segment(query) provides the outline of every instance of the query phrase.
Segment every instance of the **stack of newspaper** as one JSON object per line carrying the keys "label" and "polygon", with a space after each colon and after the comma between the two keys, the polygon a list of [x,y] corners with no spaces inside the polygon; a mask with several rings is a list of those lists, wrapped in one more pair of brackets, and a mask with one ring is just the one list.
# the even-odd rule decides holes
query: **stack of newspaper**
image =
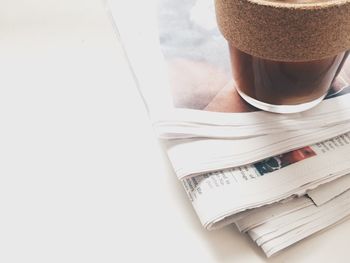
{"label": "stack of newspaper", "polygon": [[350,161],[348,154],[350,150],[350,60],[348,60],[332,86],[325,100],[311,110],[299,114],[280,115],[260,111],[245,103],[235,90],[235,84],[231,78],[229,57],[225,41],[217,30],[212,0],[190,0],[132,1],[124,2],[109,0],[109,7],[116,26],[117,34],[123,44],[127,58],[157,135],[161,140],[176,174],[183,185],[203,226],[209,230],[235,223],[240,231],[248,234],[265,253],[269,256],[320,230],[339,222],[350,215]]}
{"label": "stack of newspaper", "polygon": [[348,190],[350,183],[350,174],[326,184],[309,192],[307,196],[292,199],[287,201],[269,205],[242,213],[240,217],[235,223],[239,230],[248,234],[254,241],[269,256],[310,235],[346,219],[350,214],[350,191]]}

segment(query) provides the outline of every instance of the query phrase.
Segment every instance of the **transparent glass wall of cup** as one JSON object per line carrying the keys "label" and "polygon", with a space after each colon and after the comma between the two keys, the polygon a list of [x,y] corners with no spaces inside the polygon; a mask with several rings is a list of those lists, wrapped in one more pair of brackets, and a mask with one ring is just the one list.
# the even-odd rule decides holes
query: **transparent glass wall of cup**
{"label": "transparent glass wall of cup", "polygon": [[263,110],[280,113],[291,113],[306,110],[316,105],[323,100],[348,55],[348,51],[342,52],[331,57],[315,60],[299,62],[293,62],[275,61],[261,58],[250,55],[239,50],[231,43],[229,43],[233,77],[240,95],[249,103],[254,106]]}
{"label": "transparent glass wall of cup", "polygon": [[[257,37],[245,36],[245,30],[249,32],[253,30],[243,22],[242,31],[231,37],[227,30],[230,20],[226,19],[224,24],[225,30],[223,30],[229,46],[233,78],[238,92],[245,101],[258,108],[267,111],[279,113],[294,113],[303,111],[312,108],[322,101],[327,94],[332,83],[341,69],[349,53],[345,48],[335,53],[325,56],[321,54],[322,46],[319,57],[311,57],[299,58],[293,61],[294,57],[288,58],[288,50],[284,51],[284,44],[276,51],[286,57],[280,59],[267,49],[261,51],[264,56],[254,55],[237,47],[236,39],[242,39],[246,38],[249,45],[255,42],[257,46],[260,45],[259,40],[264,41],[263,27],[260,32],[256,32]],[[274,35],[274,32],[285,30],[280,26],[276,26],[275,31],[271,31],[270,37],[276,39],[281,39],[281,35]],[[295,34],[291,37],[286,34],[286,38],[290,37],[290,42],[295,41],[295,46],[299,45],[298,32],[294,33]],[[237,26],[237,22],[246,18],[243,17],[236,20],[232,19],[232,27]],[[309,42],[314,45],[313,50],[317,49],[318,43],[310,39]],[[224,2],[227,4],[231,0],[216,0],[216,2]],[[262,22],[251,19],[251,24]],[[284,23],[285,29],[288,32],[288,24]],[[250,0],[241,0],[237,2],[243,3]],[[296,6],[304,3],[298,0]],[[326,37],[323,37],[327,40],[327,32],[323,33]],[[270,41],[268,34],[265,41]],[[217,12],[217,16],[222,14],[224,12]],[[237,41],[238,45],[246,47]],[[279,1],[271,1],[273,6],[273,4]],[[289,0],[288,3],[293,3],[293,0]],[[310,6],[311,0],[306,3]],[[270,25],[265,22],[267,28]],[[288,14],[288,12],[284,12],[284,15]],[[263,35],[259,38],[259,34]]]}

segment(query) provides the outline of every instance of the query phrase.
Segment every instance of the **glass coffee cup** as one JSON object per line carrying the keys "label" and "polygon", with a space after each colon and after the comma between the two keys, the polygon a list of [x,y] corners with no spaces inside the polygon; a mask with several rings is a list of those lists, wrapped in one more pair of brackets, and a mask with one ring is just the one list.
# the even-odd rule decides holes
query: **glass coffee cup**
{"label": "glass coffee cup", "polygon": [[295,113],[309,109],[321,102],[325,96],[348,56],[350,45],[350,38],[347,32],[350,32],[350,1],[298,1],[230,0],[216,0],[216,12],[219,28],[228,42],[229,47],[233,78],[238,92],[245,101],[254,106],[263,110],[278,113]]}

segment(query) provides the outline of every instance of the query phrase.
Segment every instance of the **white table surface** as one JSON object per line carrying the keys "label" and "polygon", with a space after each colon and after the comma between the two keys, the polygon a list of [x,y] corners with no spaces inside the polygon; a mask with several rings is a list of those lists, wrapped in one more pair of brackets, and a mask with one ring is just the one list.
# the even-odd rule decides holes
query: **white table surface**
{"label": "white table surface", "polygon": [[166,157],[155,138],[146,113],[130,73],[102,0],[0,0],[0,7],[0,168],[0,262],[219,262],[347,262],[349,254],[350,221],[309,238],[267,261],[261,251],[245,236],[239,234],[232,226],[213,232],[208,232],[202,228],[181,185],[177,180]]}

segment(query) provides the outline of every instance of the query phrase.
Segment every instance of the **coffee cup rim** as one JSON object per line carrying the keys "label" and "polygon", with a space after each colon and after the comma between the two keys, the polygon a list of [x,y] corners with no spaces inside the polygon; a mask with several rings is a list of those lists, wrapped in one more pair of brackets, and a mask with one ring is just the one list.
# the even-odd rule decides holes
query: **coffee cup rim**
{"label": "coffee cup rim", "polygon": [[348,4],[350,4],[350,0],[330,0],[322,2],[310,3],[287,3],[278,1],[260,0],[247,0],[245,1],[250,2],[253,4],[276,8],[281,9],[297,9],[304,10],[309,9],[307,10],[314,9],[323,9],[332,7],[341,6]]}

